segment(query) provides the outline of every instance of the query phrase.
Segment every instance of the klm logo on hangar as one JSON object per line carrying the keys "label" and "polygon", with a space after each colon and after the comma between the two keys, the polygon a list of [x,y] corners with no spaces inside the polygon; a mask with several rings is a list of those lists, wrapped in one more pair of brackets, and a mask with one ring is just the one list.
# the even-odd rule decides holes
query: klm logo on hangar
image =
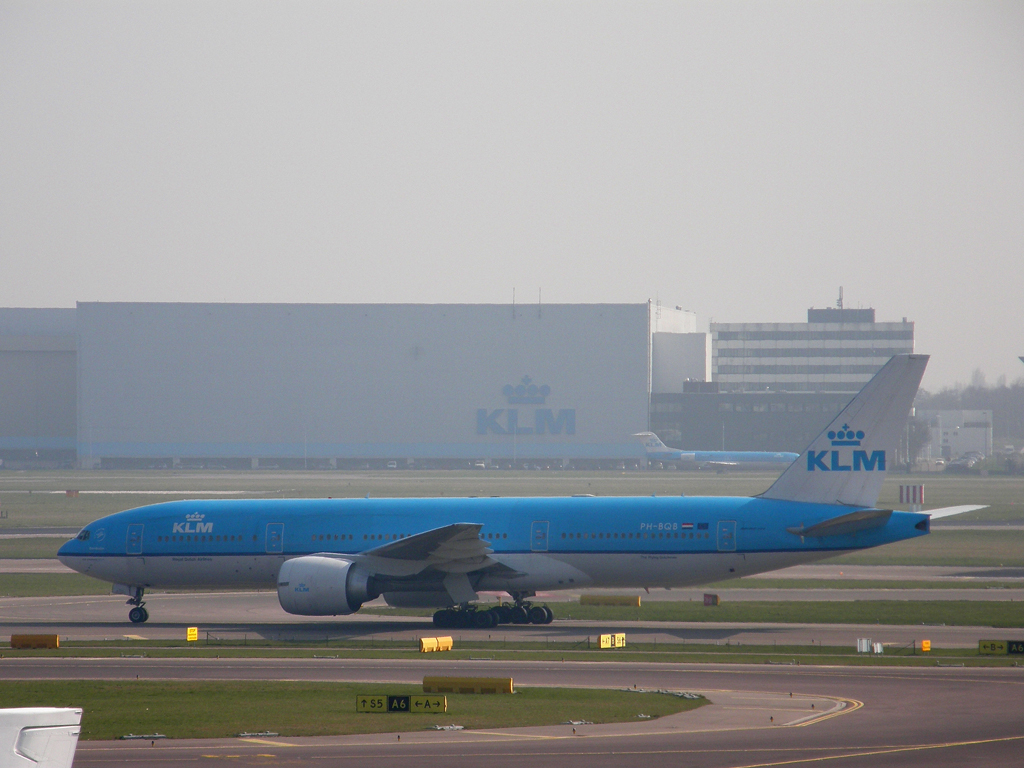
{"label": "klm logo on hangar", "polygon": [[[807,453],[807,471],[886,471],[886,455],[884,450],[876,450],[869,453],[864,450],[852,450],[852,465],[843,461],[851,462],[845,455],[843,450],[817,451],[812,448]],[[827,435],[833,448],[860,446],[866,434],[862,431],[855,431],[845,424],[839,431],[829,431]]]}
{"label": "klm logo on hangar", "polygon": [[[477,408],[477,435],[493,434],[504,435],[576,435],[576,409],[560,409],[556,412],[553,408],[536,407],[532,409],[532,420],[530,410],[516,407],[498,409]],[[520,383],[514,386],[510,384],[504,386],[502,392],[510,406],[531,406],[544,405],[550,392],[549,385],[535,385],[529,376],[524,376]]]}

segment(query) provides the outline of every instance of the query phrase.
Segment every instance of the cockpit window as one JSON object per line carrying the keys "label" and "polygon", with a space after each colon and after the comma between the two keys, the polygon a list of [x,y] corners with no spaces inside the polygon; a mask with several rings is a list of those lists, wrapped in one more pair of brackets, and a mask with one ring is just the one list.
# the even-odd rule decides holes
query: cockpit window
{"label": "cockpit window", "polygon": [[77,540],[82,541],[86,541],[90,539],[91,532],[87,529],[83,529],[77,536]]}

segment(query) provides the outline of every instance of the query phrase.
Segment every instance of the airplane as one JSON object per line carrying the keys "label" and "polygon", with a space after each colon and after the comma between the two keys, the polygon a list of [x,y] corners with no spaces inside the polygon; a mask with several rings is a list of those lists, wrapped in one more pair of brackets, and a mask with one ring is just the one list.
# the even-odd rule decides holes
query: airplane
{"label": "airplane", "polygon": [[[550,623],[551,609],[528,600],[539,591],[593,588],[681,588],[769,571],[928,534],[931,520],[979,508],[971,505],[917,514],[875,506],[928,359],[926,355],[895,355],[768,489],[756,497],[632,497],[217,500],[186,500],[155,504],[113,514],[90,523],[59,549],[59,560],[76,571],[113,583],[113,593],[128,595],[129,620],[136,624],[149,619],[143,598],[147,589],[275,588],[283,611],[304,616],[349,616],[380,595],[392,606],[438,607],[432,618],[436,627],[492,627],[499,623]],[[473,605],[482,591],[507,592],[513,602],[486,609]]]}
{"label": "airplane", "polygon": [[652,462],[674,463],[690,467],[718,469],[780,469],[793,463],[801,454],[789,452],[736,451],[689,451],[670,448],[654,432],[641,432],[633,435],[641,440],[645,450],[647,459]]}

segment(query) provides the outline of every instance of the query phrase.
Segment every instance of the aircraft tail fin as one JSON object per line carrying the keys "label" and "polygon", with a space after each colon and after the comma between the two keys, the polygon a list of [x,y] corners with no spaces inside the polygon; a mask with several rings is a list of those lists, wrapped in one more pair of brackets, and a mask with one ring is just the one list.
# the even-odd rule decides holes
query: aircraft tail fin
{"label": "aircraft tail fin", "polygon": [[903,354],[893,356],[799,457],[761,497],[774,499],[874,507],[889,464],[895,460],[896,451],[928,360],[926,355]]}
{"label": "aircraft tail fin", "polygon": [[654,432],[641,432],[633,435],[642,443],[646,453],[672,451]]}

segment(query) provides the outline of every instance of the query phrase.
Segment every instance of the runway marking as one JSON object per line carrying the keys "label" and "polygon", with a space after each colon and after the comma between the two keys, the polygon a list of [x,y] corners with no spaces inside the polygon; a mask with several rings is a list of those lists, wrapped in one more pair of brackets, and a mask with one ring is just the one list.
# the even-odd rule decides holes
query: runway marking
{"label": "runway marking", "polygon": [[[748,749],[729,749],[713,750],[716,754],[764,752],[818,752],[825,751],[846,753],[786,759],[768,762],[735,764],[730,768],[776,768],[780,766],[808,764],[869,756],[877,756],[969,746],[1024,741],[1024,735],[975,740],[901,746],[886,746],[872,749],[860,747],[767,747]],[[708,754],[708,749],[676,749],[672,750],[615,750],[607,754],[621,756]],[[368,755],[322,754],[304,755],[303,760],[366,760]],[[556,757],[564,758],[568,755],[585,756],[595,754],[591,749],[569,752],[530,752],[529,758]],[[406,759],[436,759],[446,753],[432,751],[423,753],[410,753],[405,755]],[[381,746],[380,742],[375,743],[353,744],[336,743],[319,745],[325,748]],[[219,758],[232,759],[245,756],[231,754],[201,754],[202,758],[215,759]],[[256,754],[261,758],[276,758],[271,754]],[[109,749],[87,750],[83,751],[105,752]],[[453,746],[451,742],[437,746]],[[467,752],[461,756],[470,756]]]}
{"label": "runway marking", "polygon": [[[771,762],[735,764],[729,768],[775,768],[779,766],[796,765],[869,756],[878,756],[910,752],[1020,741],[1024,740],[1024,735],[967,741],[876,748],[840,747],[775,748],[767,747],[748,749],[731,749],[713,750],[716,754],[763,752],[831,751],[852,750],[846,753],[787,759]],[[602,754],[618,756],[668,755],[708,754],[708,749],[676,749],[672,750],[650,750],[638,751],[616,750]],[[368,755],[321,754],[304,756],[303,760],[368,760]],[[568,752],[532,752],[525,756],[534,759],[548,757],[565,757],[569,755],[586,756],[595,754],[591,749]],[[442,752],[426,752],[422,753],[409,753],[402,756],[406,759],[435,759],[451,754]],[[473,756],[468,753],[460,753],[462,757]],[[274,757],[271,755],[257,755],[257,757]],[[344,746],[338,744],[325,746]]]}
{"label": "runway marking", "polygon": [[[733,768],[770,768],[778,766],[813,763],[859,757],[889,755],[910,752],[943,749],[965,746],[971,746],[1024,740],[1024,736],[1014,736],[988,739],[895,747],[890,747],[865,751],[857,751],[839,755],[828,755],[780,761],[733,766]],[[665,754],[672,754],[670,750]]]}
{"label": "runway marking", "polygon": [[492,737],[500,739],[545,740],[555,740],[573,737],[564,735],[521,734],[515,733],[504,733],[492,731],[470,731],[461,733],[464,735],[471,736],[477,734]]}
{"label": "runway marking", "polygon": [[237,741],[283,747],[292,747],[297,745],[282,742],[278,742],[261,739],[251,738],[241,738]]}

